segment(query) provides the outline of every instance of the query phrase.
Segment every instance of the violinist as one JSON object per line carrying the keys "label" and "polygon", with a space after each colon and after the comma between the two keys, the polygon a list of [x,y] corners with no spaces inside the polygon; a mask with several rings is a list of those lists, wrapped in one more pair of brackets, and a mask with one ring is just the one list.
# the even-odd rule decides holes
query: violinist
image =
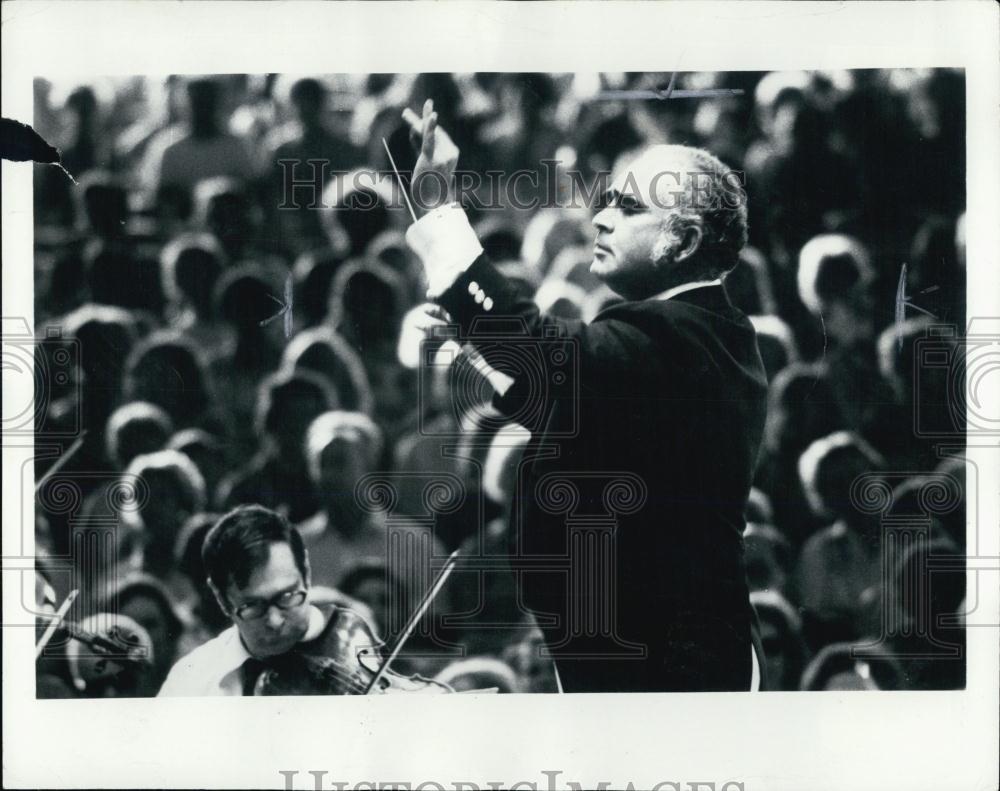
{"label": "violinist", "polygon": [[332,589],[312,588],[308,556],[300,534],[283,516],[269,509],[257,505],[238,507],[221,518],[205,537],[202,554],[209,585],[224,613],[231,619],[233,625],[174,664],[159,692],[160,696],[204,696],[253,694],[263,671],[290,655],[321,653],[353,657],[364,651],[371,651],[379,643],[370,627],[350,601]]}

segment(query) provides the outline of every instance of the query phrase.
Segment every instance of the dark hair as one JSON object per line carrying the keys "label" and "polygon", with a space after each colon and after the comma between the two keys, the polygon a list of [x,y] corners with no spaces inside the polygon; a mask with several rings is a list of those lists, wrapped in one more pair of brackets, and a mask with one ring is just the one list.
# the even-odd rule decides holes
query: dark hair
{"label": "dark hair", "polygon": [[256,419],[258,431],[272,435],[282,430],[287,423],[287,414],[293,406],[301,411],[303,402],[313,404],[304,425],[323,412],[335,408],[338,402],[328,381],[314,371],[285,368],[271,375],[260,384],[258,391],[257,412]]}
{"label": "dark hair", "polygon": [[367,558],[358,561],[339,583],[338,589],[349,596],[363,600],[357,593],[363,584],[372,580],[384,584],[388,587],[394,588],[393,595],[399,594],[402,589],[402,584],[398,577],[389,570],[384,562],[373,558]]}
{"label": "dark hair", "polygon": [[326,87],[320,82],[313,78],[303,78],[296,81],[291,87],[289,97],[291,101],[296,107],[300,107],[304,104],[315,106],[319,106],[323,101],[327,94]]}
{"label": "dark hair", "polygon": [[209,406],[211,389],[209,372],[198,350],[184,336],[168,331],[150,335],[133,348],[126,361],[125,388],[127,399],[148,401],[164,409],[177,424],[184,426],[196,421]]}
{"label": "dark hair", "polygon": [[225,593],[231,580],[240,588],[246,585],[254,569],[266,562],[272,543],[286,543],[290,546],[297,566],[304,578],[306,574],[306,551],[301,535],[281,514],[259,505],[244,505],[236,508],[224,515],[207,534],[202,549],[202,559],[205,572],[218,591]]}
{"label": "dark hair", "polygon": [[[168,622],[168,632],[172,638],[177,639],[183,630],[184,623],[166,586],[157,578],[148,574],[133,574],[121,581],[106,598],[101,606],[101,610],[107,612],[116,612],[134,598],[143,597],[153,600],[158,606]],[[117,608],[114,606],[117,599]]]}

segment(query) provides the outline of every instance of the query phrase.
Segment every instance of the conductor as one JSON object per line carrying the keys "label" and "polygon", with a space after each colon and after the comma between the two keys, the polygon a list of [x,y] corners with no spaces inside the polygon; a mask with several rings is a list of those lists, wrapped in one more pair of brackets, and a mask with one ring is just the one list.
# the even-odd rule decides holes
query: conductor
{"label": "conductor", "polygon": [[[513,384],[493,401],[507,416],[524,415],[527,401],[543,400],[521,465],[514,499],[511,550],[521,601],[536,614],[563,692],[749,690],[759,688],[761,659],[753,649],[752,621],[743,555],[743,511],[750,489],[765,417],[766,379],[751,322],[729,301],[723,282],[747,240],[746,193],[737,175],[706,150],[676,145],[657,145],[646,150],[614,178],[593,221],[596,233],[591,271],[625,300],[585,322],[547,317],[492,265],[449,187],[408,230],[407,241],[424,263],[430,298],[441,306],[490,366],[513,377]],[[420,150],[412,190],[423,197],[434,189],[420,189],[423,178],[452,186],[459,153],[427,101],[421,118],[404,112]],[[511,348],[525,339],[563,344],[563,356],[575,360],[568,376],[549,376],[544,388],[511,362]]]}

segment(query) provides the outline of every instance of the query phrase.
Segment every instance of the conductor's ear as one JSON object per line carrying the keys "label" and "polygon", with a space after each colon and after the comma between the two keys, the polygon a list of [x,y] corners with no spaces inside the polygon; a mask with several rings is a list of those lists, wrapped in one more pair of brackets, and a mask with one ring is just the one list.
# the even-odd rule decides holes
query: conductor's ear
{"label": "conductor's ear", "polygon": [[681,243],[676,255],[676,262],[683,261],[693,256],[699,250],[703,237],[703,231],[700,225],[693,224],[685,227],[681,235]]}

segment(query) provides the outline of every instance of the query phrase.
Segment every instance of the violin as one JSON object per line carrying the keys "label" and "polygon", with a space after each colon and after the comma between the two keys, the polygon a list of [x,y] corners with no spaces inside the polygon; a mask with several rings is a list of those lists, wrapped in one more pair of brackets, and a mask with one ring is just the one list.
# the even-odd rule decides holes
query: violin
{"label": "violin", "polygon": [[119,623],[112,623],[103,634],[87,630],[75,622],[66,620],[65,616],[79,594],[79,589],[72,589],[62,604],[50,618],[50,622],[36,644],[36,659],[40,657],[56,632],[61,629],[70,637],[88,646],[96,654],[107,655],[108,659],[120,664],[134,664],[147,665],[151,663],[151,648],[143,642],[138,634]]}
{"label": "violin", "polygon": [[368,624],[360,615],[349,609],[338,608],[334,611],[326,628],[319,638],[301,644],[290,652],[263,661],[264,667],[258,676],[253,691],[255,695],[322,695],[381,694],[403,692],[444,693],[453,691],[449,686],[418,675],[406,677],[389,670],[381,674],[373,689],[369,692],[383,658]]}
{"label": "violin", "polygon": [[109,615],[114,620],[99,631],[88,629],[75,622],[66,620],[65,616],[79,592],[74,589],[53,616],[36,646],[36,659],[41,657],[54,634],[60,630],[75,641],[88,647],[91,653],[87,654],[69,647],[66,655],[72,669],[73,683],[78,690],[90,689],[112,682],[125,688],[134,690],[145,673],[151,669],[153,656],[152,649],[148,636],[138,631],[140,627],[129,619],[122,620]]}
{"label": "violin", "polygon": [[454,568],[459,554],[457,549],[448,559],[384,658],[377,648],[379,642],[365,620],[351,609],[335,606],[322,633],[315,639],[304,642],[288,653],[261,661],[262,667],[253,688],[254,695],[357,694],[361,695],[412,692],[437,694],[455,692],[450,686],[418,675],[403,676],[391,670],[390,666]]}

